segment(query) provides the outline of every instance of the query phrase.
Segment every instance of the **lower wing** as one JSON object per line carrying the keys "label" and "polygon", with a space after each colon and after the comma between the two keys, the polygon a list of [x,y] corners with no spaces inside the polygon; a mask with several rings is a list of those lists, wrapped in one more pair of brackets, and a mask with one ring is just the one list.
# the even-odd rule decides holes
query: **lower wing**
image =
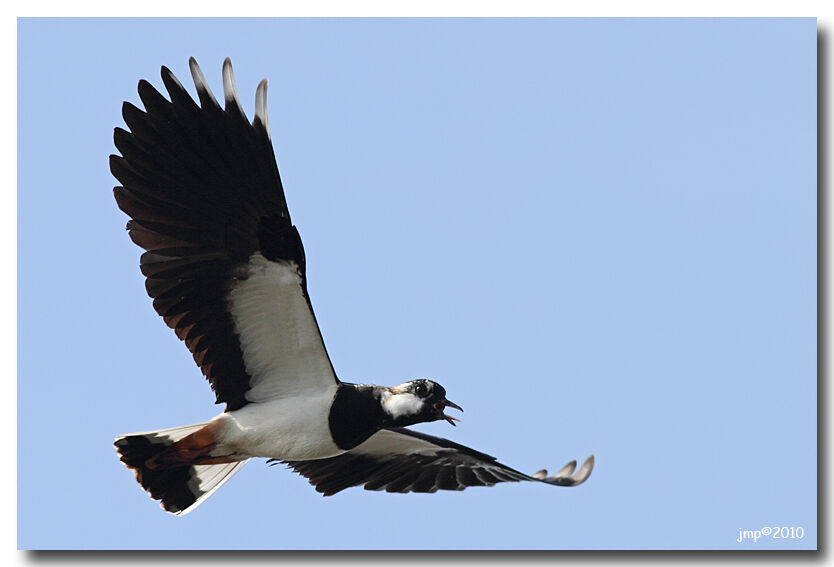
{"label": "lower wing", "polygon": [[575,474],[576,460],[569,463],[554,475],[548,477],[546,469],[527,475],[500,463],[493,457],[448,440],[403,428],[394,428],[379,431],[363,443],[344,454],[324,459],[301,461],[280,461],[272,459],[270,463],[284,462],[300,474],[308,478],[318,491],[328,496],[350,487],[364,485],[364,489],[403,493],[412,492],[434,492],[438,490],[462,490],[470,486],[491,486],[500,482],[534,481],[561,486],[576,486],[583,483],[591,474],[594,464],[594,456],[589,456]]}

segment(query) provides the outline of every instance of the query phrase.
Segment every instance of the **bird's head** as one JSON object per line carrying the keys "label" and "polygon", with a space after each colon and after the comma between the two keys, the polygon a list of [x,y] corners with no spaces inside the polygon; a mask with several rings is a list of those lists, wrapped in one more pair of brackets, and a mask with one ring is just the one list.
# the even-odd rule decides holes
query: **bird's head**
{"label": "bird's head", "polygon": [[383,411],[391,418],[394,426],[405,426],[423,422],[429,422],[444,419],[454,426],[457,419],[444,413],[446,406],[462,411],[461,407],[446,399],[446,390],[439,384],[427,379],[420,379],[411,381],[383,390],[380,400]]}

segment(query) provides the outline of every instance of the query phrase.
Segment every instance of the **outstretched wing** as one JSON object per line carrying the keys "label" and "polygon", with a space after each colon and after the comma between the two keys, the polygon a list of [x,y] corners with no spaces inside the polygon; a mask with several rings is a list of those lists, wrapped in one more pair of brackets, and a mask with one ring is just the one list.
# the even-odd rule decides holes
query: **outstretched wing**
{"label": "outstretched wing", "polygon": [[300,474],[308,478],[318,491],[328,496],[350,487],[362,485],[368,490],[384,490],[388,492],[434,492],[438,490],[462,490],[470,486],[491,486],[500,482],[534,481],[563,486],[577,486],[587,480],[593,470],[594,456],[589,456],[575,475],[576,461],[571,462],[554,475],[548,477],[546,469],[527,475],[500,463],[493,457],[448,440],[403,428],[394,428],[379,431],[363,443],[344,454],[326,459],[302,461],[284,461],[270,460],[269,463],[284,462]]}
{"label": "outstretched wing", "polygon": [[155,310],[186,344],[216,394],[218,403],[227,403],[227,411],[237,409],[249,402],[334,388],[338,385],[307,295],[304,252],[298,232],[291,222],[270,139],[266,110],[266,79],[257,87],[255,119],[249,124],[239,102],[231,64],[227,58],[223,66],[224,109],[219,106],[194,58],[189,61],[200,104],[194,101],[171,71],[162,66],[161,74],[170,102],[145,80],[139,82],[138,90],[145,112],[125,101],[122,114],[130,132],[116,127],[114,141],[122,156],[110,155],[110,170],[122,185],[113,189],[118,206],[133,219],[126,224],[131,239],[146,251],[141,257],[141,268]]}

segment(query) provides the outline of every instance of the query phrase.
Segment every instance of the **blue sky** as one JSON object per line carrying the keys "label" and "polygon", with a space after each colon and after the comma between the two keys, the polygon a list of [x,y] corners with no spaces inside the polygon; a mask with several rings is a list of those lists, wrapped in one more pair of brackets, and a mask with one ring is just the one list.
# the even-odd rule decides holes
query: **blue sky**
{"label": "blue sky", "polygon": [[[816,20],[760,20],[385,20],[29,20],[19,23],[18,545],[23,548],[342,549],[815,549],[816,545]],[[307,250],[309,289],[331,358],[342,380],[391,384],[418,377],[437,379],[466,411],[458,428],[435,422],[417,428],[469,445],[527,473],[596,454],[597,468],[586,484],[573,490],[528,483],[429,495],[392,495],[353,489],[324,499],[297,474],[255,460],[194,513],[178,519],[165,513],[140,490],[111,447],[116,434],[204,421],[221,410],[188,353],[152,310],[138,267],[139,252],[124,232],[125,217],[115,206],[107,160],[123,99],[140,105],[135,84],[144,77],[160,88],[159,66],[165,64],[190,88],[187,58],[194,55],[218,93],[221,62],[231,56],[245,110],[251,118],[257,81],[269,77],[269,119],[287,200]],[[738,541],[740,530],[802,526],[803,539]]]}

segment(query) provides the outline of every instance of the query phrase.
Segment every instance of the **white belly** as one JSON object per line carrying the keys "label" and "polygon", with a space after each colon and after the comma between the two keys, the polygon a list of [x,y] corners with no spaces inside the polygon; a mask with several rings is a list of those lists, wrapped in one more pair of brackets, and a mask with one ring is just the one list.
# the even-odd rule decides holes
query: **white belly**
{"label": "white belly", "polygon": [[261,403],[250,403],[238,410],[222,414],[213,419],[219,426],[216,432],[219,445],[214,453],[232,454],[288,460],[303,460],[323,458],[337,455],[345,452],[337,447],[331,437],[328,423],[329,409],[333,400],[333,393],[329,392],[324,396],[276,399]]}

